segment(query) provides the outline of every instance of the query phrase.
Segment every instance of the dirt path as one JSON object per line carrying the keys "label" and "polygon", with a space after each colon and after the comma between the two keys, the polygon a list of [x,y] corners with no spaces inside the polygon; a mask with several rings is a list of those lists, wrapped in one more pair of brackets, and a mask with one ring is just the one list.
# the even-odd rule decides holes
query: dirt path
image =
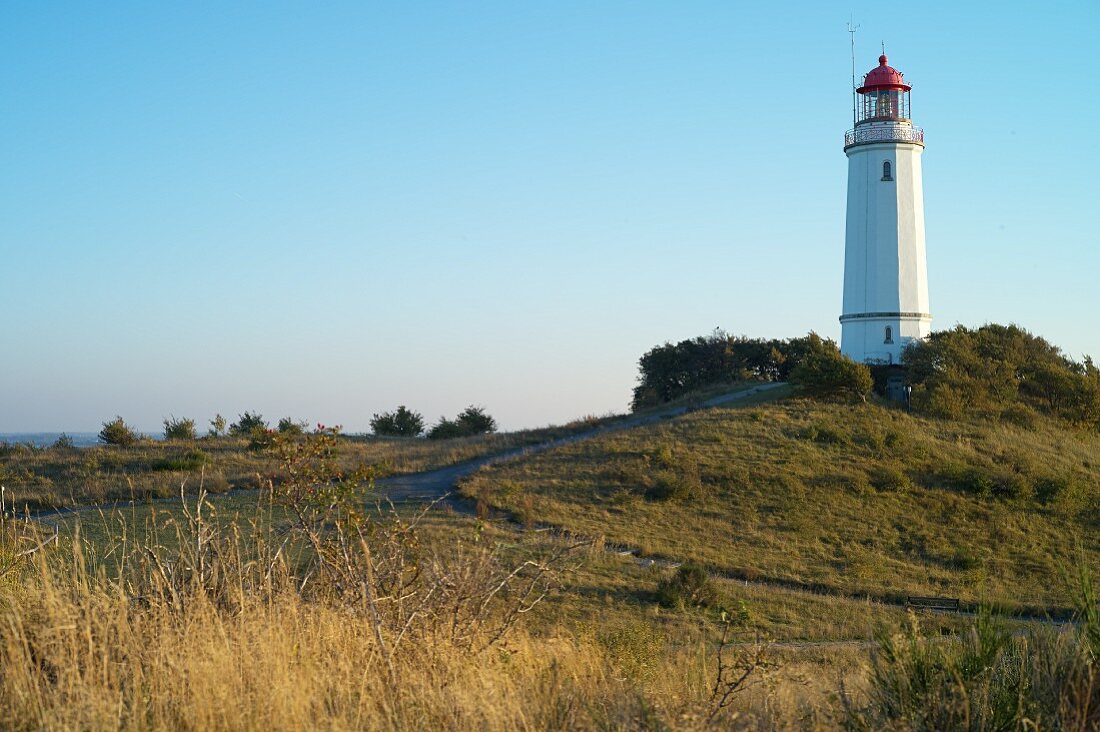
{"label": "dirt path", "polygon": [[[643,415],[633,416],[587,431],[538,444],[478,458],[462,463],[424,472],[390,477],[376,481],[376,488],[389,499],[396,502],[437,500],[453,492],[458,481],[483,467],[521,458],[609,433],[656,423],[671,419],[700,408],[710,408],[736,402],[786,385],[784,381],[756,386],[740,391],[719,395],[703,402],[697,407],[679,406]],[[470,512],[473,507],[469,502],[452,497],[448,502],[455,511]]]}

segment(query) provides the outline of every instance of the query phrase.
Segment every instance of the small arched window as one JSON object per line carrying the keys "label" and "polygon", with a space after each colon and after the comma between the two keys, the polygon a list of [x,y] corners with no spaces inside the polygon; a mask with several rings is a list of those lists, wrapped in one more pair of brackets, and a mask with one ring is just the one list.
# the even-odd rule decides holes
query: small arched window
{"label": "small arched window", "polygon": [[886,325],[884,333],[884,344],[893,344],[892,331],[892,327]]}
{"label": "small arched window", "polygon": [[893,181],[892,174],[892,167],[890,161],[883,161],[883,174],[881,180],[884,181]]}

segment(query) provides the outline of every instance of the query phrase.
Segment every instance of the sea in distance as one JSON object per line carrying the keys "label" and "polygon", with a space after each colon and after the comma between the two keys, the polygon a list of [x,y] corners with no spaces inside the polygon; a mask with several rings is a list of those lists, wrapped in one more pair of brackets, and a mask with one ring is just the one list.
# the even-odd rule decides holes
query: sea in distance
{"label": "sea in distance", "polygon": [[97,432],[40,432],[30,433],[16,432],[14,433],[0,433],[0,443],[15,444],[28,444],[38,447],[48,447],[54,444],[62,434],[68,435],[72,440],[75,447],[90,447],[99,444]]}

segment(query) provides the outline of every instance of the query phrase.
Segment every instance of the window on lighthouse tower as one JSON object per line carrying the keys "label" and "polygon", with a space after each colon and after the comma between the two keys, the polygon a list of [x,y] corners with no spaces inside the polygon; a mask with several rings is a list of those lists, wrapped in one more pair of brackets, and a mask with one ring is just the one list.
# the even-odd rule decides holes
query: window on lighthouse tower
{"label": "window on lighthouse tower", "polygon": [[883,181],[893,181],[892,174],[892,167],[890,161],[883,161],[883,175],[881,179]]}
{"label": "window on lighthouse tower", "polygon": [[886,326],[884,330],[884,344],[893,344],[892,331],[892,327]]}

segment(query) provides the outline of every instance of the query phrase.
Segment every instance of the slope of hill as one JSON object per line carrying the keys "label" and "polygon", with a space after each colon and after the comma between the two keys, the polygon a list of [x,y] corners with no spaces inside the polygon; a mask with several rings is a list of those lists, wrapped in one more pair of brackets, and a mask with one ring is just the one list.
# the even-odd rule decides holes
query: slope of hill
{"label": "slope of hill", "polygon": [[1038,611],[1063,608],[1068,602],[1058,578],[1063,568],[1076,563],[1078,546],[1091,560],[1100,557],[1095,503],[1100,487],[1100,435],[1045,419],[1033,420],[1030,428],[993,420],[952,421],[915,417],[895,408],[873,404],[853,406],[792,399],[746,409],[716,409],[691,413],[671,422],[603,436],[508,464],[486,468],[463,485],[463,493],[528,522],[559,526],[637,548],[644,554],[698,562],[729,576],[851,595],[894,599],[910,594],[944,594]]}

